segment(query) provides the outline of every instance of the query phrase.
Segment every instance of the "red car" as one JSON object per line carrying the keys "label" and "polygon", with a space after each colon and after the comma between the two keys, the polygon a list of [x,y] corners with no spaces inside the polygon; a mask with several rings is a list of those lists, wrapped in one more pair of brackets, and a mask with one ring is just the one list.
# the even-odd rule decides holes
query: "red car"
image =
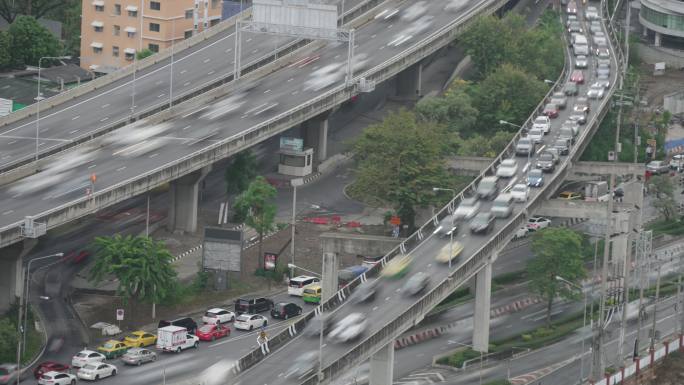
{"label": "red car", "polygon": [[87,250],[83,250],[79,252],[73,251],[65,255],[62,259],[65,263],[66,262],[73,264],[79,264],[85,260],[90,256],[90,252]]}
{"label": "red car", "polygon": [[200,340],[205,341],[214,341],[215,339],[225,337],[230,335],[230,328],[220,324],[206,324],[197,329],[195,334]]}
{"label": "red car", "polygon": [[584,76],[582,71],[577,70],[572,72],[570,79],[571,82],[574,82],[578,84],[583,84],[584,82]]}
{"label": "red car", "polygon": [[552,103],[547,103],[549,104],[546,104],[543,110],[543,115],[547,116],[550,118],[557,118],[559,114],[559,110],[557,105]]}
{"label": "red car", "polygon": [[50,361],[46,361],[38,365],[34,370],[33,374],[36,379],[40,378],[44,374],[53,371],[60,372],[64,372],[68,371],[70,367],[66,365],[55,362]]}

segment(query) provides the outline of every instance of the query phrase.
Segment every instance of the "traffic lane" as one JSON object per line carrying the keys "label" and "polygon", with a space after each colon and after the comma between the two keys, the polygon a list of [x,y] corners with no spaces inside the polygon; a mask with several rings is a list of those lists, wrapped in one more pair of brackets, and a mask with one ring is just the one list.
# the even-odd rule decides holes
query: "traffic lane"
{"label": "traffic lane", "polygon": [[[111,185],[135,176],[146,168],[140,166],[143,164],[155,165],[146,169],[152,169],[160,166],[178,158],[178,156],[189,152],[172,149],[169,157],[157,156],[155,161],[149,162],[149,158],[139,162],[139,158],[135,160],[135,168],[129,168],[122,164],[116,167],[109,167],[110,170],[115,169],[116,173],[101,172],[99,164],[106,164],[111,161],[108,157],[96,160],[98,169],[91,170],[86,167],[81,167],[81,175],[89,175],[96,172],[98,176],[98,190],[107,185]],[[370,24],[371,28],[367,33],[364,27],[357,36],[363,37],[365,33],[373,36],[373,32],[377,32],[377,35],[381,35],[383,39],[370,39],[368,44],[360,44],[358,49],[368,52],[372,52],[378,45],[384,47],[386,43],[393,35],[387,25],[378,26],[377,24]],[[294,85],[285,88],[287,89],[286,94],[273,92],[273,97],[264,98],[270,102],[275,99],[279,100],[288,107],[293,107],[299,104],[301,100],[305,100],[309,99],[310,95],[303,95],[303,92],[293,95],[293,87],[297,87],[301,86],[302,82],[289,81]],[[253,126],[258,123],[282,110],[270,110],[265,113],[254,116],[244,116],[245,123],[241,121],[239,126],[236,124],[221,133],[227,137]],[[260,86],[266,88],[263,93],[284,84],[288,84],[286,77],[292,75],[276,72],[274,76],[270,76]],[[0,217],[0,223],[3,225],[15,223],[21,220],[26,214],[17,209],[10,207]],[[394,55],[387,50],[386,54],[369,56],[369,60],[380,62]],[[439,18],[441,24],[445,24],[453,18],[450,14]],[[38,204],[33,206],[34,208],[33,213],[44,211],[46,206]],[[308,78],[308,72],[302,71],[298,71],[297,75],[301,78]],[[20,202],[20,207],[32,207],[31,202]],[[177,121],[176,127],[186,127],[185,122]],[[425,36],[428,32],[425,32],[419,36],[416,36],[415,41]],[[196,148],[206,146],[206,142],[193,146]],[[66,203],[70,200],[62,199],[54,203]],[[340,46],[336,48],[341,52],[345,51],[344,47]],[[310,93],[314,95],[319,93],[311,91]],[[169,145],[164,148],[165,150],[173,145]],[[161,155],[161,152],[150,155]],[[333,56],[330,60],[338,60]],[[288,91],[291,95],[286,95]],[[110,178],[113,178],[110,183]]]}

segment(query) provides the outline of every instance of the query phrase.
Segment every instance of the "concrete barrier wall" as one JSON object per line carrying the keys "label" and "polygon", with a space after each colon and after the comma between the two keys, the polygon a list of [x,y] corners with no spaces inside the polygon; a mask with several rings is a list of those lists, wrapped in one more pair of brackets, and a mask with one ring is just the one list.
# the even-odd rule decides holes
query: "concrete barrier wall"
{"label": "concrete barrier wall", "polygon": [[371,256],[385,255],[390,250],[394,248],[404,240],[403,238],[397,238],[382,236],[376,236],[361,234],[355,234],[336,232],[327,232],[319,235],[319,240],[322,252],[328,252],[354,254],[358,255]]}

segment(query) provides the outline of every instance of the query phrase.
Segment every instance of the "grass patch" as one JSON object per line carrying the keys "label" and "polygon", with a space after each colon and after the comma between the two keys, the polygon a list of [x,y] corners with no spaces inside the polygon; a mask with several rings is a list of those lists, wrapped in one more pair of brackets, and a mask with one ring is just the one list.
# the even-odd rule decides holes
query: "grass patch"
{"label": "grass patch", "polygon": [[492,278],[492,283],[499,285],[504,285],[521,282],[527,279],[527,270],[521,270],[519,271],[515,271],[502,274]]}
{"label": "grass patch", "polygon": [[521,348],[537,349],[556,342],[564,338],[582,326],[583,320],[583,312],[578,312],[562,319],[552,322],[549,327],[543,326],[510,338],[493,342],[494,348],[489,350],[491,353],[504,351],[512,349],[512,347]]}
{"label": "grass patch", "polygon": [[674,221],[660,220],[649,223],[646,227],[648,230],[652,230],[654,236],[662,234],[671,235],[680,235],[684,234],[684,222],[678,220]]}
{"label": "grass patch", "polygon": [[470,348],[464,348],[450,356],[441,358],[436,362],[443,365],[447,365],[459,368],[463,366],[463,363],[467,361],[472,359],[479,358],[481,353],[474,350]]}

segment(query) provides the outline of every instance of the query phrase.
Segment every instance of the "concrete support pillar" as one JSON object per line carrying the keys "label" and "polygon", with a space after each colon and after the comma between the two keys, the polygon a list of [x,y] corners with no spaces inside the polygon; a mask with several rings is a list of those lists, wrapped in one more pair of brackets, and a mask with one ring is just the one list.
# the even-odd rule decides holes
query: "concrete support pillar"
{"label": "concrete support pillar", "polygon": [[474,350],[485,353],[488,352],[489,338],[491,294],[492,263],[487,263],[485,267],[477,273],[477,278],[475,298],[474,326],[473,337],[473,346]]}
{"label": "concrete support pillar", "polygon": [[370,357],[370,385],[392,385],[393,383],[394,348],[394,341],[392,341]]}
{"label": "concrete support pillar", "polygon": [[396,79],[396,96],[403,99],[408,99],[412,100],[417,99],[421,96],[422,82],[422,63],[419,62],[399,73]]}
{"label": "concrete support pillar", "polygon": [[208,166],[180,178],[171,182],[170,189],[170,205],[168,225],[169,230],[175,232],[195,232],[197,228],[198,202],[200,186],[199,186],[202,181],[211,170],[211,166]]}
{"label": "concrete support pillar", "polygon": [[305,123],[305,133],[304,137],[305,147],[314,149],[314,157],[317,161],[317,164],[323,161],[327,158],[327,142],[330,113],[324,113],[310,120]]}
{"label": "concrete support pillar", "polygon": [[654,42],[654,46],[659,47],[661,46],[661,34],[659,32],[655,32]]}
{"label": "concrete support pillar", "polygon": [[338,266],[337,253],[331,252],[324,252],[322,258],[322,285],[321,302],[324,302],[338,291]]}
{"label": "concrete support pillar", "polygon": [[22,263],[23,257],[38,243],[33,239],[28,239],[23,242],[16,243],[7,247],[0,249],[0,314],[6,312],[15,301],[21,296],[24,284]]}
{"label": "concrete support pillar", "polygon": [[644,26],[643,25],[642,33],[643,37],[647,37],[648,35],[648,28]]}

